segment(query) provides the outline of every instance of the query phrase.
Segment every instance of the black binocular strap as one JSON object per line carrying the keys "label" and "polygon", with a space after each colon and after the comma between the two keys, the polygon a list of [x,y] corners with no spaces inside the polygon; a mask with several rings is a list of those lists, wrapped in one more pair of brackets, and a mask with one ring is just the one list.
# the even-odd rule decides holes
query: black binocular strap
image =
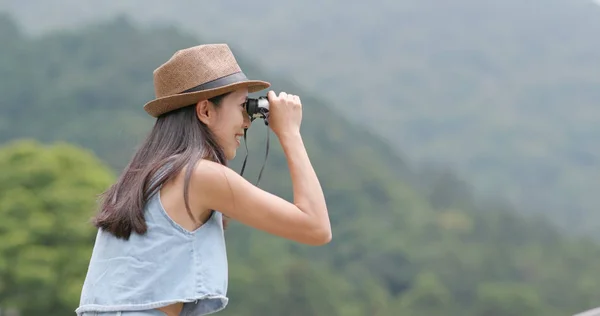
{"label": "black binocular strap", "polygon": [[[256,186],[258,186],[262,177],[263,172],[266,165],[267,160],[269,151],[270,137],[269,129],[268,126],[266,130],[267,134],[266,141],[267,141],[266,146],[266,151],[264,160],[263,164],[259,173],[258,179],[256,183]],[[248,156],[247,135],[247,129],[244,129],[244,141],[246,153],[242,166],[240,173],[242,177],[246,166]],[[268,123],[265,124],[268,125]]]}

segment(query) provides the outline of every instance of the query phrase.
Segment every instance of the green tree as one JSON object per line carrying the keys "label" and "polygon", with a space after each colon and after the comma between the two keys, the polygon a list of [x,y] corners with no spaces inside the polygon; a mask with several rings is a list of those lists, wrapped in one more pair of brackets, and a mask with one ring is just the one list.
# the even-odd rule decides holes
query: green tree
{"label": "green tree", "polygon": [[452,297],[450,292],[433,273],[427,272],[421,272],[416,278],[414,286],[408,291],[399,297],[396,304],[391,312],[397,311],[401,311],[406,315],[416,315],[431,316],[448,314],[449,309],[453,308],[452,303]]}
{"label": "green tree", "polygon": [[475,307],[475,311],[474,315],[479,316],[516,316],[529,315],[533,316],[538,315],[548,315],[544,311],[543,305],[537,293],[530,288],[518,284],[496,283],[483,285],[479,288],[477,294],[478,301]]}
{"label": "green tree", "polygon": [[86,272],[95,231],[88,221],[95,208],[95,200],[98,193],[105,189],[113,178],[112,171],[89,152],[68,144],[57,144],[46,146],[34,141],[17,141],[0,148],[0,308],[16,307],[23,316],[35,316],[39,315],[58,316],[72,314],[77,306],[83,278]]}

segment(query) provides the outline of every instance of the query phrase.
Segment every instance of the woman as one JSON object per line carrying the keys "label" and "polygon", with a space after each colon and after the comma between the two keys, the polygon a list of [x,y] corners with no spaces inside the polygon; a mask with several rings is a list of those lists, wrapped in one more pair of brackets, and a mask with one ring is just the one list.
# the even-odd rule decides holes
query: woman
{"label": "woman", "polygon": [[116,183],[104,194],[99,212],[93,223],[99,228],[82,293],[77,315],[205,315],[222,310],[229,303],[226,295],[228,283],[227,261],[223,229],[223,215],[250,226],[303,244],[321,245],[330,242],[331,232],[327,208],[323,193],[304,146],[300,132],[302,113],[300,97],[291,94],[267,92],[270,105],[269,126],[280,141],[288,162],[293,184],[294,203],[290,203],[251,184],[227,166],[227,161],[234,158],[245,129],[249,128],[250,120],[244,106],[248,94],[271,87],[269,83],[246,78],[226,44],[199,45],[178,51],[164,64],[154,71],[155,99],[144,106],[145,111],[157,119],[152,130]]}

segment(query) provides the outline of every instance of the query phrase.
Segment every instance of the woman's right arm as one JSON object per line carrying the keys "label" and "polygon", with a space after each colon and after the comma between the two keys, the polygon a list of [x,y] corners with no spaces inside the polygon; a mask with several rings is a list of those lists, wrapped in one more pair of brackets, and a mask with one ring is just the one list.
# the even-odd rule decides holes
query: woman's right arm
{"label": "woman's right arm", "polygon": [[203,208],[216,210],[240,222],[268,233],[309,245],[320,245],[328,243],[332,237],[327,207],[320,183],[308,157],[299,129],[301,117],[301,105],[298,97],[281,94],[277,98],[270,92],[271,109],[270,122],[279,139],[288,162],[293,188],[294,201],[291,203],[259,188],[250,183],[230,168],[213,162],[203,160],[196,166],[192,182],[193,191],[200,193]]}

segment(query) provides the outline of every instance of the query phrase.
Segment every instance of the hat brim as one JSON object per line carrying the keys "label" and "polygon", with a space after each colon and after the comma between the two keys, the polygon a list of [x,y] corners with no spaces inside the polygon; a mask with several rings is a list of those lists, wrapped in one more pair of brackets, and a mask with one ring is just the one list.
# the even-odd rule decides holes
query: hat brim
{"label": "hat brim", "polygon": [[245,80],[243,81],[237,82],[219,87],[195,92],[184,93],[158,98],[149,102],[144,105],[144,110],[150,115],[154,117],[158,117],[168,112],[187,106],[195,104],[199,101],[207,99],[229,92],[246,87],[249,93],[257,92],[268,88],[271,86],[269,82],[258,80]]}

